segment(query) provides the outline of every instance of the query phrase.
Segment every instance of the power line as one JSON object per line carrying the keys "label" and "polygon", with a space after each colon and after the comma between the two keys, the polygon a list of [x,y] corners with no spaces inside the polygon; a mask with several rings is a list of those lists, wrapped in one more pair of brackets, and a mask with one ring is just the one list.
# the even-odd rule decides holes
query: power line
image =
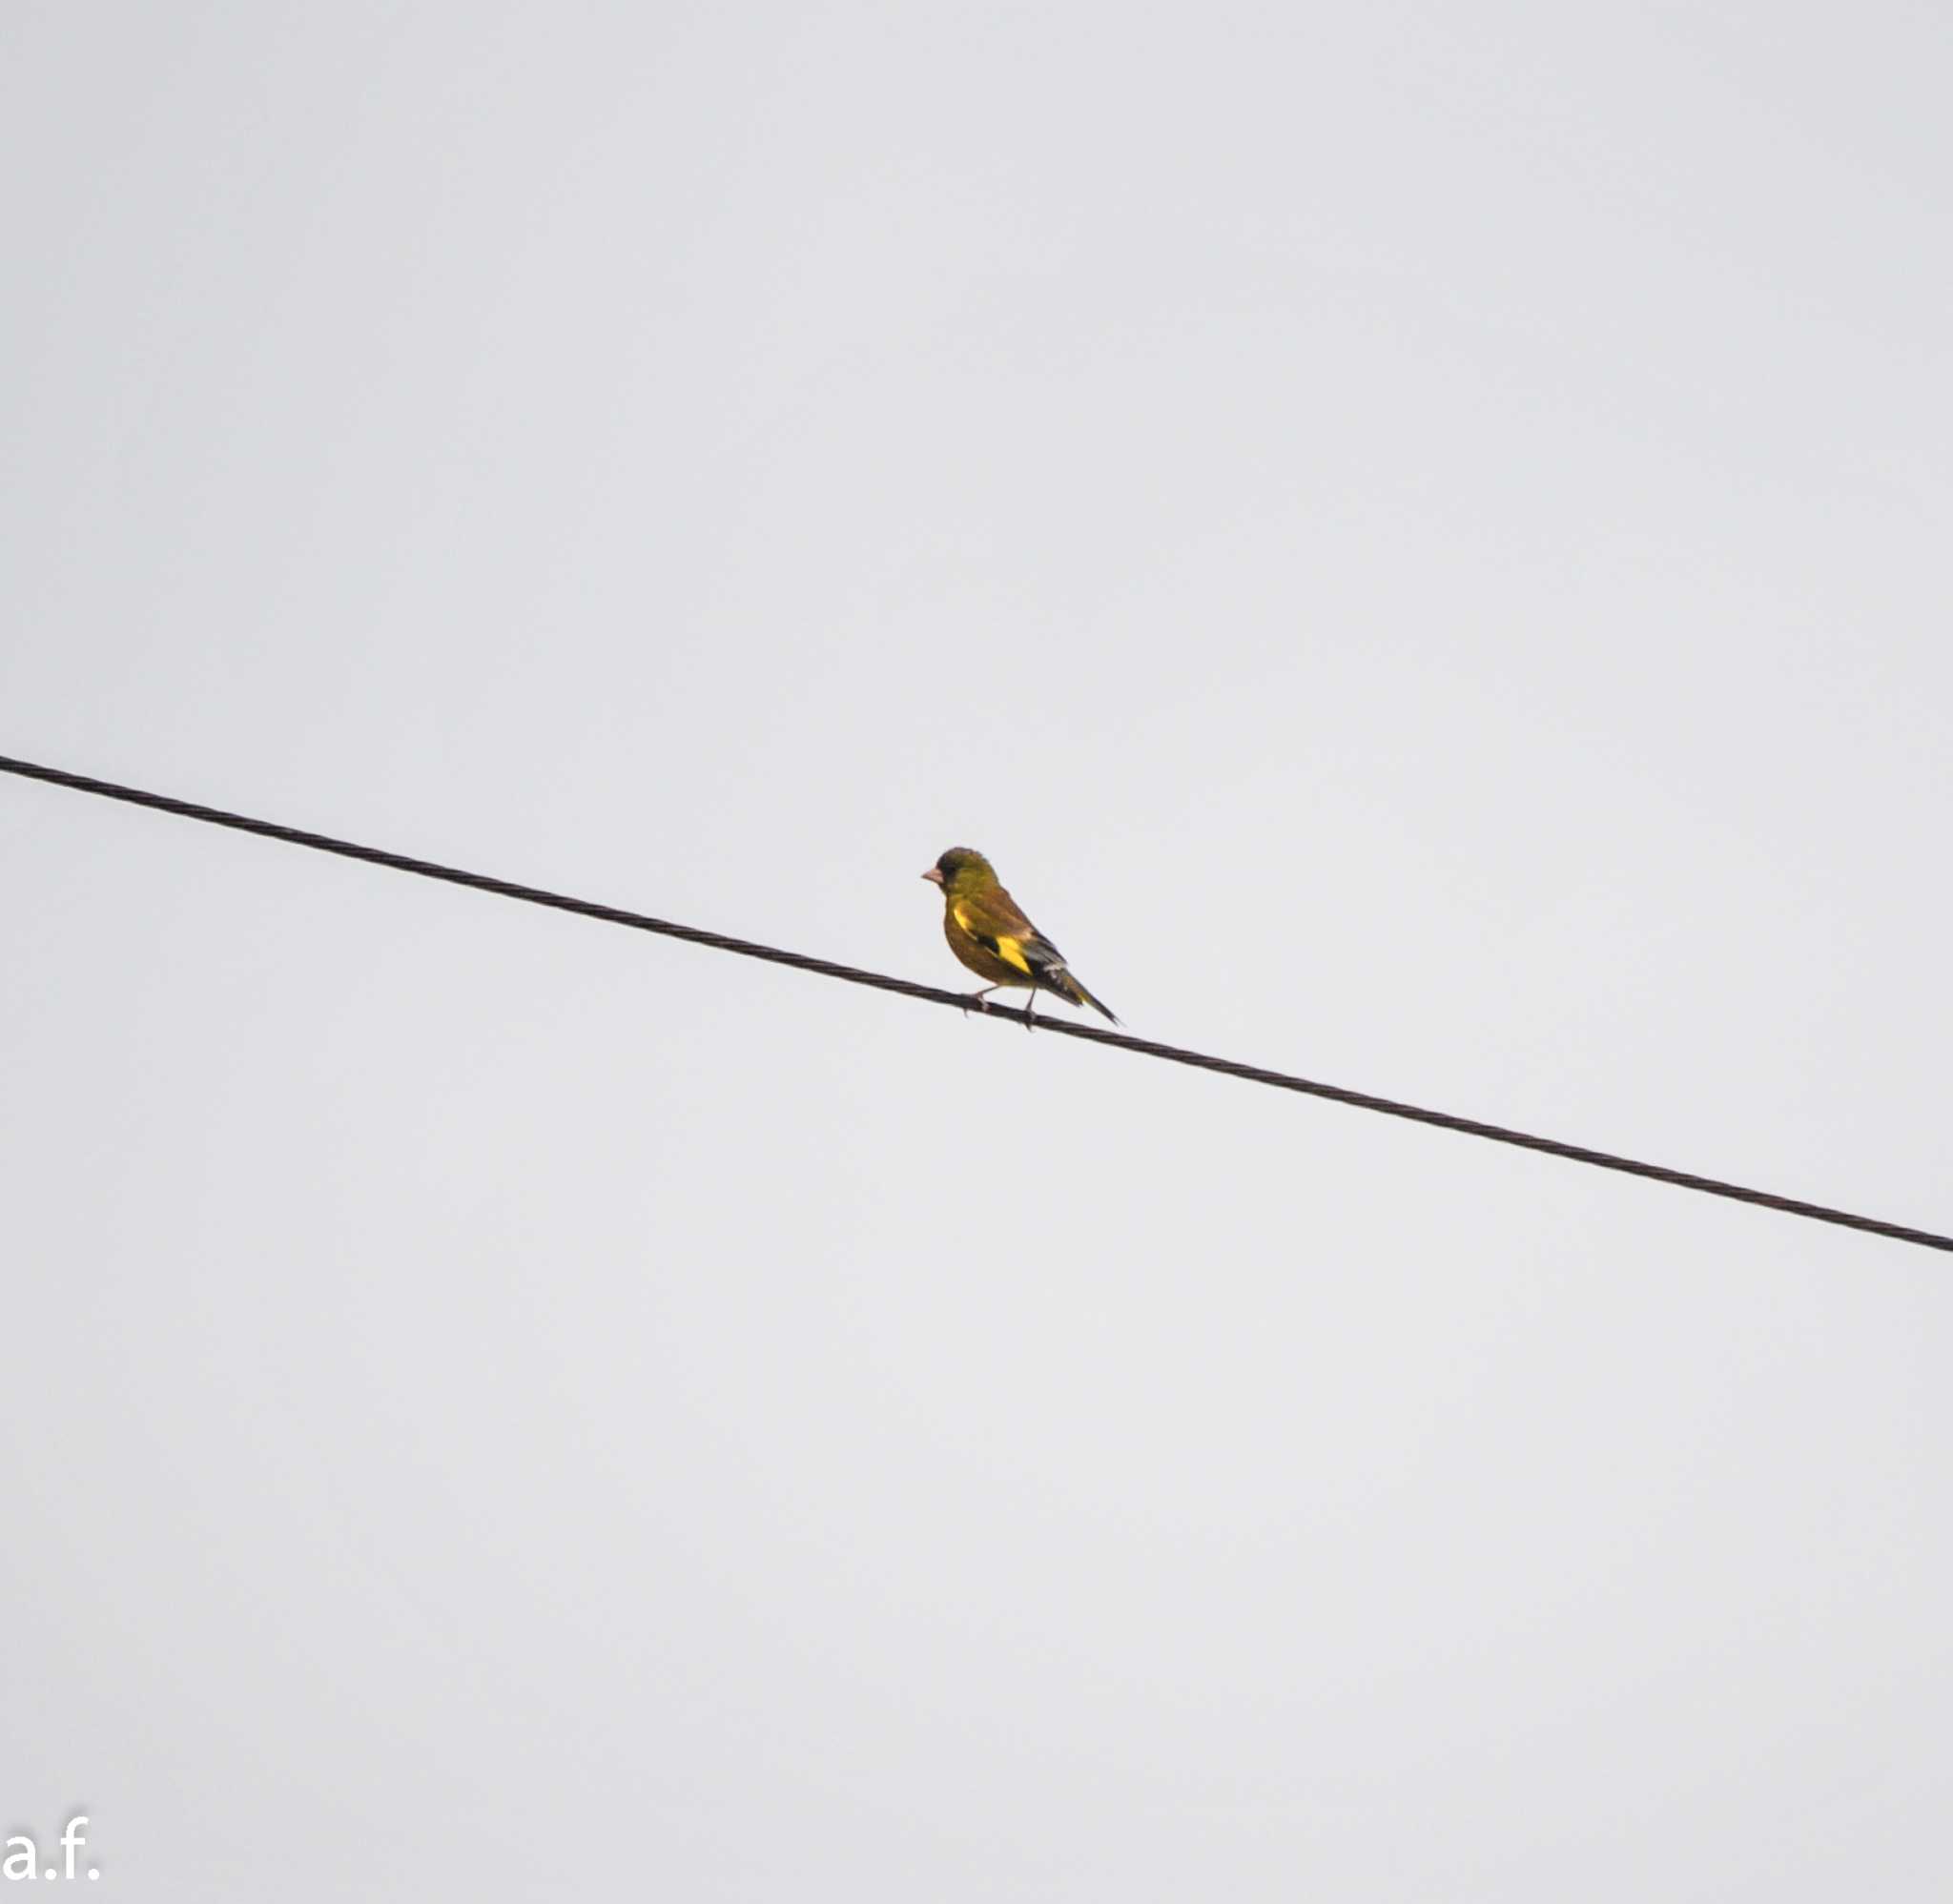
{"label": "power line", "polygon": [[[41,765],[0,756],[0,771],[454,885],[785,966],[958,1010],[973,1010],[968,995],[800,953]],[[1953,1237],[1914,1228],[1299,1076],[1047,1016],[1037,1022],[1048,1034],[1079,1039],[1671,1185],[1940,1251],[1953,1252]],[[975,1008],[989,1015],[1029,1023],[1029,1013],[986,1003]]]}

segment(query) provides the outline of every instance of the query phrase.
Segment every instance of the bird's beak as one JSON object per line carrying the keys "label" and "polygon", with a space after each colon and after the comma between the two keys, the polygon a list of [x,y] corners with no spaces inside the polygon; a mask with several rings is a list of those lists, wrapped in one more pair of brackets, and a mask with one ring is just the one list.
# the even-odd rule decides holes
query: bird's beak
{"label": "bird's beak", "polygon": [[938,868],[931,868],[920,876],[926,880],[936,884],[940,887],[943,883],[943,875]]}

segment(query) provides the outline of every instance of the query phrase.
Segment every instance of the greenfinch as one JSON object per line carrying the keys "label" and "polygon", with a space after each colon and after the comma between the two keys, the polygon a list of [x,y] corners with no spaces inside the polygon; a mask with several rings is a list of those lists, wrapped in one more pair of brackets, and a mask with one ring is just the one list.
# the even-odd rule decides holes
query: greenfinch
{"label": "greenfinch", "polygon": [[981,1002],[993,992],[1007,987],[1030,988],[1032,995],[1025,1008],[1028,1030],[1038,991],[1051,992],[1075,1007],[1089,1005],[1117,1026],[1120,1021],[1072,974],[1057,947],[1039,932],[1004,889],[987,858],[973,850],[953,847],[920,876],[941,887],[945,903],[944,932],[951,950],[966,968],[991,982],[973,995],[973,1002]]}

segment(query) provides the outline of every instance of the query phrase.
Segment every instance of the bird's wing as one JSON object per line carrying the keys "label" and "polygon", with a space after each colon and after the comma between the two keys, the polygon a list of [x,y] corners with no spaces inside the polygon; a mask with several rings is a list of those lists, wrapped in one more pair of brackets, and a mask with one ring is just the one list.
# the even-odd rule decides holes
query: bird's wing
{"label": "bird's wing", "polygon": [[958,925],[980,944],[1031,979],[1065,964],[1058,949],[1038,932],[1003,888],[999,888],[954,904],[952,910]]}
{"label": "bird's wing", "polygon": [[981,945],[1033,980],[1066,966],[1062,953],[1032,923],[1002,888],[954,904],[953,911],[958,925]]}
{"label": "bird's wing", "polygon": [[1035,932],[1029,939],[1021,942],[1022,951],[1033,972],[1038,973],[1066,970],[1066,961],[1059,949],[1040,933]]}

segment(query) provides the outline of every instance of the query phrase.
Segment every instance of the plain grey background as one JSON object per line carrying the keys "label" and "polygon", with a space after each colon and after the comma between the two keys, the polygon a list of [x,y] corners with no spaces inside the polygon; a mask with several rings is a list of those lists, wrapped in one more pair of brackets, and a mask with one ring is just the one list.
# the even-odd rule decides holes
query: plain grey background
{"label": "plain grey background", "polygon": [[[1953,33],[1943,6],[907,5],[10,4],[0,17],[5,470],[0,748],[937,983],[958,983],[921,868],[974,844],[1135,1031],[1945,1230],[1952,1218],[1947,512],[1953,498]],[[0,782],[0,1832],[52,1837],[86,1810],[103,1898],[1912,1900],[1947,1894],[1952,1280],[1944,1259],[6,780]]]}

